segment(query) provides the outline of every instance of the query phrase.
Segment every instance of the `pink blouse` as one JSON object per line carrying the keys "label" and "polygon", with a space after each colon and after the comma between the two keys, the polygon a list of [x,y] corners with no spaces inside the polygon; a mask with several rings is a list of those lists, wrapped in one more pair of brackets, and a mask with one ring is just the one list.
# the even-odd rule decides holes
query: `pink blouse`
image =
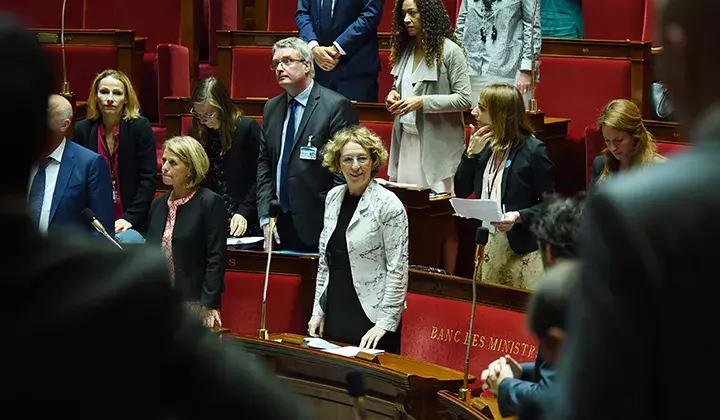
{"label": "pink blouse", "polygon": [[175,278],[174,263],[172,249],[172,242],[173,234],[177,213],[178,207],[185,204],[194,196],[195,192],[190,195],[180,199],[172,200],[168,197],[168,210],[165,227],[163,233],[161,242],[162,246],[162,251],[167,261],[169,271],[169,275],[173,285]]}

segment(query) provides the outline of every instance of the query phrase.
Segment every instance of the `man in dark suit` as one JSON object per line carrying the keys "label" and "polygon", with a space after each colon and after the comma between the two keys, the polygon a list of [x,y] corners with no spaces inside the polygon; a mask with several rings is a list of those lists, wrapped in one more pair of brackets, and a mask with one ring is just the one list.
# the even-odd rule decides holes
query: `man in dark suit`
{"label": "man in dark suit", "polygon": [[3,344],[0,348],[0,401],[6,413],[19,413],[28,418],[63,417],[81,419],[222,418],[229,414],[251,419],[309,419],[295,403],[294,397],[268,372],[230,342],[221,345],[219,340],[184,311],[176,293],[172,290],[162,256],[150,250],[124,252],[66,236],[41,236],[28,218],[26,200],[30,168],[48,149],[47,105],[53,79],[48,58],[34,35],[26,32],[6,17],[0,17],[0,115],[12,122],[3,129],[5,138],[23,140],[14,142],[0,179],[0,230],[7,245],[0,254],[0,283],[6,296],[0,313],[3,324]]}
{"label": "man in dark suit", "polygon": [[358,124],[357,112],[348,99],[313,82],[314,70],[311,52],[306,42],[299,38],[287,38],[277,42],[273,47],[272,63],[278,83],[286,92],[273,98],[266,103],[263,114],[262,140],[260,146],[257,183],[258,187],[258,211],[266,240],[266,249],[270,238],[268,220],[271,199],[278,199],[284,213],[279,217],[275,240],[283,249],[305,252],[317,253],[320,233],[322,229],[326,194],[331,188],[344,182],[342,175],[332,173],[322,166],[322,151],[325,144],[339,129]]}
{"label": "man in dark suit", "polygon": [[34,166],[31,172],[30,191],[28,197],[31,216],[41,232],[45,233],[49,230],[61,229],[67,231],[96,233],[87,219],[81,214],[86,207],[93,211],[98,219],[111,235],[114,231],[114,221],[111,183],[108,169],[103,157],[66,139],[65,135],[72,123],[73,113],[70,103],[62,96],[52,95],[49,100],[48,108],[51,142],[44,157],[40,163]]}
{"label": "man in dark suit", "polygon": [[664,163],[641,169],[609,181],[588,203],[588,221],[582,241],[581,256],[586,259],[582,279],[571,303],[568,336],[557,375],[557,395],[547,419],[662,419],[689,418],[692,413],[712,417],[717,396],[717,378],[713,373],[712,352],[717,338],[718,242],[720,235],[720,188],[720,86],[717,75],[720,53],[720,27],[716,24],[720,3],[716,0],[664,0],[658,28],[665,48],[663,72],[685,135],[693,141],[693,150]]}
{"label": "man in dark suit", "polygon": [[298,0],[298,10],[296,14],[296,22],[300,35],[309,45],[315,61],[319,68],[316,79],[318,83],[343,95],[351,100],[365,102],[378,102],[378,74],[380,67],[378,48],[377,28],[381,20],[384,0]]}

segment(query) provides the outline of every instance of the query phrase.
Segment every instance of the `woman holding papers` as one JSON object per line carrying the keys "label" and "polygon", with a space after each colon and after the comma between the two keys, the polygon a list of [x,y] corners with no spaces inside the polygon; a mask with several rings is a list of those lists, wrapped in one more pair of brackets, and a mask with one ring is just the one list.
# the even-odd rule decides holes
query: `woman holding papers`
{"label": "woman holding papers", "polygon": [[388,173],[391,181],[427,187],[438,193],[452,193],[453,172],[459,161],[465,146],[465,131],[463,111],[470,108],[470,82],[465,55],[459,41],[455,35],[441,0],[399,0],[395,3],[391,45],[390,61],[395,63],[391,73],[394,77],[393,86],[386,99],[386,107],[395,117],[393,125]]}
{"label": "woman holding papers", "polygon": [[342,173],[347,183],[331,189],[326,197],[324,224],[319,243],[319,264],[312,317],[309,322],[310,336],[323,336],[328,339],[368,348],[376,348],[395,353],[400,352],[400,322],[405,303],[408,281],[408,221],[402,202],[392,193],[375,182],[372,178],[387,159],[387,153],[379,137],[366,128],[357,126],[338,131],[325,149],[323,164],[332,171]]}
{"label": "woman holding papers", "polygon": [[219,310],[221,305],[221,295],[223,291],[227,256],[226,245],[227,214],[222,197],[207,188],[199,186],[209,169],[209,160],[201,144],[191,136],[170,138],[163,146],[162,183],[172,187],[170,191],[154,199],[151,205],[147,241],[160,246],[167,260],[170,278],[188,308],[199,315],[205,325],[212,328],[221,325]]}
{"label": "woman holding papers", "polygon": [[236,237],[247,236],[262,236],[257,213],[256,194],[257,165],[261,133],[261,127],[255,119],[243,116],[233,103],[225,86],[218,78],[211,77],[200,80],[192,95],[193,107],[192,111],[193,121],[189,129],[190,135],[197,139],[204,147],[210,162],[210,167],[203,185],[211,189],[223,198],[229,217],[229,234]]}
{"label": "woman holding papers", "polygon": [[542,262],[536,239],[529,229],[531,218],[536,212],[544,194],[554,192],[554,183],[551,173],[553,165],[548,156],[545,144],[533,136],[533,131],[526,117],[523,98],[517,88],[511,85],[493,85],[481,91],[478,106],[471,111],[480,128],[471,127],[472,133],[469,145],[461,161],[454,179],[457,197],[465,198],[475,193],[476,198],[496,201],[502,215],[501,220],[488,220],[483,223],[494,227],[484,251],[484,256],[480,272],[481,280],[515,287],[528,288],[542,271]]}

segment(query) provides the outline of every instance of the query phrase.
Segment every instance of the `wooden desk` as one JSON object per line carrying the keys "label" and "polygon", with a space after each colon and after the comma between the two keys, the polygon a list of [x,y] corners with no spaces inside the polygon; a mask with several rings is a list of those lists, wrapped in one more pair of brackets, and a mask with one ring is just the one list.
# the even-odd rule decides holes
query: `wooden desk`
{"label": "wooden desk", "polygon": [[480,403],[476,405],[468,404],[459,399],[455,393],[447,391],[440,391],[438,394],[438,400],[450,411],[450,415],[449,419],[458,420],[489,420],[502,419],[499,410],[496,398],[478,397],[473,398],[473,402]]}
{"label": "wooden desk", "polygon": [[[400,419],[406,415],[410,418],[433,420],[446,419],[449,411],[436,397],[438,391],[445,390],[456,392],[462,384],[463,373],[437,365],[389,353],[378,355],[378,364],[363,360],[334,355],[290,343],[272,341],[290,338],[297,340],[302,336],[288,334],[276,334],[268,341],[246,336],[234,336],[249,352],[265,358],[272,370],[302,397],[312,402],[317,411],[317,420],[332,420],[352,418],[352,402],[346,391],[346,374],[351,371],[363,371],[368,394],[364,402],[371,419]],[[469,382],[474,382],[475,378],[471,377]]]}
{"label": "wooden desk", "polygon": [[[166,112],[167,138],[181,134],[181,122],[183,116],[189,117],[192,106],[191,98],[186,97],[165,97]],[[553,140],[563,140],[567,135],[570,119],[558,117],[544,117],[541,122],[531,116],[531,121],[539,139],[544,141]],[[354,106],[358,112],[359,122],[364,123],[393,123],[395,117],[390,114],[382,104],[354,102]],[[245,98],[243,99],[232,99],[233,103],[241,110],[245,116],[256,118],[262,118],[264,106],[268,98]],[[470,110],[466,110],[464,116],[466,125],[475,124],[474,117],[470,114]]]}

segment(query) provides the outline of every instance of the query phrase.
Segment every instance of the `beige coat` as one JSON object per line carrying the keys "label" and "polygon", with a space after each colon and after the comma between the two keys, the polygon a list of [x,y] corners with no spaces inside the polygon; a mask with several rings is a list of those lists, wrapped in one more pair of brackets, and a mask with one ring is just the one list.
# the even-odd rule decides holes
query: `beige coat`
{"label": "beige coat", "polygon": [[[463,49],[449,39],[444,40],[442,64],[438,70],[435,63],[425,71],[419,71],[414,74],[414,93],[423,98],[423,107],[416,111],[416,124],[423,150],[421,163],[429,185],[453,176],[458,166],[465,147],[465,130],[462,112],[471,106],[471,88],[466,59]],[[388,173],[391,180],[396,180],[399,160],[401,132],[401,123],[396,115],[393,127]],[[390,73],[395,76],[394,89],[398,92],[406,65],[412,62],[414,41],[408,47]]]}

